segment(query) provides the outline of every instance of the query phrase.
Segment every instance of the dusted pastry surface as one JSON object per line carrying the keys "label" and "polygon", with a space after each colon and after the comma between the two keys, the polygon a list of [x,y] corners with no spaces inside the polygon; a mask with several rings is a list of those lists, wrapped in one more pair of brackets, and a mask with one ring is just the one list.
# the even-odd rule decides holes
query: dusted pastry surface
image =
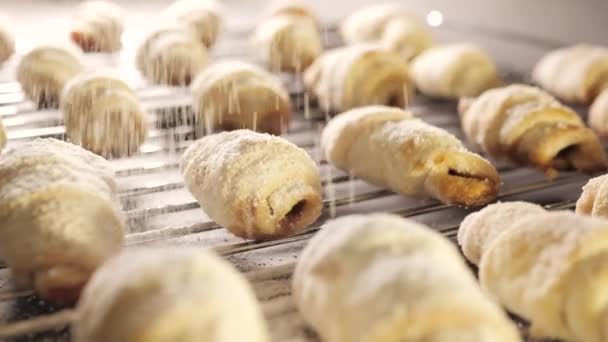
{"label": "dusted pastry surface", "polygon": [[124,10],[114,3],[105,1],[86,1],[78,7],[73,26],[70,35],[71,40],[85,52],[114,52],[119,51],[122,47],[121,39],[124,28]]}

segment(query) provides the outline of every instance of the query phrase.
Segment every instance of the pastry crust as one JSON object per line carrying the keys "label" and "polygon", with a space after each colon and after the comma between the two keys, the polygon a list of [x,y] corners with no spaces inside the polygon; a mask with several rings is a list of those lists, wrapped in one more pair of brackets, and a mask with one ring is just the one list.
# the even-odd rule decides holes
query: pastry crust
{"label": "pastry crust", "polygon": [[148,124],[146,115],[135,94],[125,82],[114,76],[108,71],[96,71],[83,73],[73,79],[65,86],[61,100],[61,109],[63,113],[66,133],[71,142],[80,145],[93,152],[108,157],[120,157],[136,152],[144,141],[148,132]]}
{"label": "pastry crust", "polygon": [[323,341],[332,342],[350,341],[371,342],[424,341],[429,342],[452,341],[493,341],[498,342],[521,341],[516,328],[496,304],[484,295],[455,247],[446,239],[426,226],[388,214],[346,216],[329,222],[313,238],[300,256],[295,270],[293,284],[293,295],[299,310],[305,319],[319,334]]}
{"label": "pastry crust", "polygon": [[81,48],[85,52],[114,52],[119,51],[122,47],[121,37],[124,29],[123,21],[124,13],[122,9],[117,5],[113,3],[105,1],[88,1],[80,5],[70,34],[71,40]]}
{"label": "pastry crust", "polygon": [[8,264],[19,286],[26,288],[34,288],[40,297],[50,302],[62,304],[73,302],[78,298],[81,289],[98,266],[121,249],[124,236],[124,218],[117,198],[113,171],[107,161],[75,145],[52,139],[39,139],[10,150],[0,155],[0,255]]}
{"label": "pastry crust", "polygon": [[391,20],[385,27],[381,42],[383,44],[391,50],[396,52],[408,60],[412,60],[434,45],[434,40],[431,34],[425,27],[414,21],[408,20]]}
{"label": "pastry crust", "polygon": [[218,37],[222,27],[221,6],[216,0],[177,0],[165,10],[166,17],[172,22],[184,26],[193,32],[199,42],[203,44],[208,48],[214,45]]}
{"label": "pastry crust", "polygon": [[603,175],[601,176],[590,179],[584,187],[581,195],[576,204],[576,211],[578,214],[594,216],[595,217],[608,218],[608,175]]}
{"label": "pastry crust", "polygon": [[253,292],[246,279],[229,264],[209,252],[193,248],[165,249],[147,248],[127,251],[111,259],[96,273],[87,286],[78,305],[79,319],[73,326],[75,341],[84,342],[151,342],[169,341],[192,342],[231,342],[235,341],[270,342],[266,324]]}
{"label": "pastry crust", "polygon": [[401,56],[376,44],[364,44],[329,50],[322,55],[305,71],[304,82],[307,88],[317,99],[322,109],[338,112],[362,106],[377,104],[404,107],[413,99],[413,87],[410,81],[407,63]]}
{"label": "pastry crust", "polygon": [[291,119],[292,111],[289,95],[280,80],[257,66],[251,64],[235,61],[223,61],[210,66],[198,75],[191,87],[193,95],[193,108],[198,118],[198,126],[208,134],[217,129],[230,130],[245,128],[278,135],[286,129]]}
{"label": "pastry crust", "polygon": [[596,96],[604,89],[608,87],[608,48],[585,44],[581,44],[555,50],[542,57],[535,67],[532,75],[534,82],[564,101],[576,103],[591,103]]}
{"label": "pastry crust", "polygon": [[[608,274],[605,265],[608,260],[608,221],[576,215],[571,212],[547,212],[535,205],[520,203],[499,203],[485,208],[463,223],[460,229],[466,231],[458,235],[464,251],[472,239],[462,239],[460,235],[478,235],[481,242],[481,256],[479,260],[469,259],[478,263],[480,284],[508,309],[531,322],[531,332],[536,337],[574,341],[597,342],[605,341],[608,334],[608,303],[605,291]],[[508,213],[502,212],[503,208],[518,215],[511,215],[506,219]]]}
{"label": "pastry crust", "polygon": [[39,107],[57,107],[59,103],[61,92],[65,84],[73,77],[82,71],[83,67],[79,59],[79,55],[67,49],[50,46],[41,46],[34,49],[24,56],[19,63],[16,73],[17,77],[22,89],[28,98],[32,101]]}
{"label": "pastry crust", "polygon": [[188,148],[181,159],[181,169],[187,187],[197,200],[209,217],[237,236],[259,240],[276,239],[296,233],[312,223],[320,216],[322,207],[322,192],[319,171],[315,163],[306,152],[284,139],[266,134],[257,133],[247,130],[228,131],[204,137]]}
{"label": "pastry crust", "polygon": [[458,98],[468,96],[478,96],[484,91],[496,86],[500,83],[497,73],[497,69],[491,57],[482,49],[472,44],[466,43],[456,43],[437,46],[426,51],[416,58],[413,62],[410,69],[412,77],[418,89],[425,95],[447,98]]}
{"label": "pastry crust", "polygon": [[11,25],[8,19],[4,15],[0,14],[0,66],[10,58],[14,54],[15,50],[15,42],[13,37],[11,33],[10,26]]}
{"label": "pastry crust", "polygon": [[608,137],[608,88],[607,90],[602,91],[598,97],[594,101],[589,111],[589,115],[588,120],[589,126],[595,130],[600,136],[604,137]]}
{"label": "pastry crust", "polygon": [[321,145],[328,160],[337,167],[378,186],[382,186],[405,195],[421,197],[433,197],[443,202],[466,206],[476,206],[485,204],[495,198],[500,186],[500,178],[495,168],[489,162],[478,155],[468,151],[457,138],[446,131],[428,124],[401,109],[382,106],[370,106],[352,110],[341,114],[329,121],[322,134]]}
{"label": "pastry crust", "polygon": [[306,69],[321,54],[323,50],[317,17],[311,11],[302,4],[287,0],[282,7],[275,7],[272,13],[265,18],[257,27],[252,40],[263,62],[272,70],[292,72],[300,72]]}
{"label": "pastry crust", "polygon": [[208,61],[208,57],[206,49],[196,38],[191,31],[177,26],[168,26],[155,31],[150,34],[139,47],[136,56],[136,65],[143,76],[152,82],[159,84],[164,84],[176,86],[182,86],[189,85],[196,76],[206,65]]}
{"label": "pastry crust", "polygon": [[559,170],[575,170],[585,172],[594,172],[606,169],[607,163],[605,154],[597,136],[588,128],[574,111],[564,106],[547,93],[536,87],[516,84],[487,91],[475,100],[462,100],[459,108],[463,130],[470,143],[494,158],[501,159],[524,165],[532,165],[544,170],[552,172]]}

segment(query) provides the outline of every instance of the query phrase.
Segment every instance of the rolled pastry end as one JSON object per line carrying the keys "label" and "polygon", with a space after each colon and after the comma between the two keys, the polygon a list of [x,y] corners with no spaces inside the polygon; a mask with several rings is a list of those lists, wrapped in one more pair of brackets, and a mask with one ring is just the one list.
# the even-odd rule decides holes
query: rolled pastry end
{"label": "rolled pastry end", "polygon": [[47,269],[41,270],[35,273],[34,278],[34,286],[39,296],[47,301],[57,305],[70,305],[76,303],[82,290],[92,273],[92,270],[87,270],[71,265],[56,265]]}
{"label": "rolled pastry end", "polygon": [[486,204],[495,198],[499,190],[501,181],[498,172],[488,161],[473,153],[466,151],[446,150],[434,154],[430,159],[431,167],[425,185],[428,191],[436,198],[444,202],[467,207],[476,207]]}

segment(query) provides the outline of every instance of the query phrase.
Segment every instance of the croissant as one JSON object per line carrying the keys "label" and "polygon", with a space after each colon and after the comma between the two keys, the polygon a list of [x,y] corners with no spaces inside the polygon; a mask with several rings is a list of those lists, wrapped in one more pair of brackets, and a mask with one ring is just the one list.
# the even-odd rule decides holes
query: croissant
{"label": "croissant", "polygon": [[63,113],[66,133],[71,141],[95,153],[106,156],[123,156],[136,152],[147,136],[148,126],[146,115],[132,89],[123,81],[104,71],[82,73],[71,80],[65,87],[61,97],[61,109]]}
{"label": "croissant", "polygon": [[208,252],[194,248],[166,249],[147,248],[127,251],[111,259],[97,271],[85,289],[78,305],[79,319],[73,326],[75,341],[84,342],[178,341],[183,342],[232,342],[236,341],[263,342],[270,341],[266,324],[252,289],[245,278],[227,262]]}
{"label": "croissant", "polygon": [[189,85],[196,75],[206,66],[208,58],[205,46],[198,42],[196,38],[191,31],[178,27],[165,27],[150,34],[139,47],[136,56],[136,65],[143,76],[154,83],[171,85],[176,86]]}
{"label": "croissant", "polygon": [[596,217],[608,218],[608,175],[604,175],[590,179],[587,184],[583,187],[583,191],[576,204],[576,212],[580,214],[593,216]]}
{"label": "croissant", "polygon": [[498,85],[499,81],[497,74],[497,69],[491,57],[479,47],[466,43],[457,43],[434,47],[424,52],[413,61],[410,70],[413,79],[418,89],[424,94],[431,96],[447,98],[456,98],[468,96],[478,96],[484,91]]}
{"label": "croissant", "polygon": [[262,59],[271,69],[292,72],[299,72],[306,69],[321,53],[323,48],[317,18],[309,9],[293,2],[287,2],[281,7],[274,9],[273,13],[263,20],[257,27],[253,37],[253,42]]}
{"label": "croissant", "polygon": [[359,342],[441,341],[496,342],[521,341],[516,328],[496,304],[484,295],[455,247],[438,233],[423,225],[390,214],[371,214],[346,216],[328,222],[320,232],[316,234],[300,255],[293,277],[293,297],[304,318],[319,334],[322,340],[328,342],[355,341]]}
{"label": "croissant", "polygon": [[380,106],[370,106],[355,109],[341,114],[330,120],[322,133],[321,146],[328,160],[337,167],[376,185],[384,187],[405,195],[421,197],[433,197],[447,203],[452,203],[465,206],[476,206],[485,204],[495,198],[500,186],[500,178],[495,168],[489,162],[478,155],[468,151],[458,139],[443,129],[432,126],[415,117],[409,112],[396,108]]}
{"label": "croissant", "polygon": [[608,137],[608,89],[606,89],[595,99],[591,107],[590,107],[588,120],[589,126],[595,130],[600,136],[604,137]]}
{"label": "croissant", "polygon": [[471,248],[479,250],[480,259],[468,258],[479,266],[479,278],[482,286],[512,312],[531,322],[531,335],[542,338],[555,338],[577,342],[603,342],[608,335],[608,308],[605,291],[608,274],[605,266],[608,261],[608,221],[576,215],[571,212],[546,212],[540,207],[527,203],[517,202],[495,204],[469,216],[461,225],[458,237],[466,256],[471,241],[479,246]]}
{"label": "croissant", "polygon": [[70,303],[77,298],[81,289],[95,269],[109,257],[121,249],[124,235],[124,220],[117,197],[113,171],[107,161],[75,145],[52,139],[38,139],[21,145],[0,155],[0,255],[10,267],[18,285],[25,288],[33,287],[41,298],[54,303]]}
{"label": "croissant", "polygon": [[81,48],[85,52],[113,52],[118,51],[122,48],[121,38],[123,30],[123,10],[117,5],[113,3],[104,1],[86,1],[79,7],[75,22],[71,31],[71,40]]}
{"label": "croissant", "polygon": [[532,75],[534,82],[564,101],[579,103],[591,103],[596,96],[600,93],[602,89],[608,88],[608,48],[585,44],[581,44],[555,50],[542,57],[535,67]]}
{"label": "croissant", "polygon": [[297,232],[314,222],[320,215],[322,207],[322,192],[319,171],[315,163],[305,151],[281,138],[245,130],[237,130],[207,136],[199,140],[188,148],[182,157],[180,165],[187,187],[197,200],[209,217],[237,236],[261,240],[280,238]]}
{"label": "croissant", "polygon": [[172,21],[178,24],[183,25],[192,30],[199,41],[207,47],[210,47],[214,45],[220,32],[222,24],[221,10],[221,6],[216,0],[178,0],[169,6],[165,11],[166,16]]}
{"label": "croissant", "polygon": [[596,135],[588,128],[574,111],[564,106],[547,93],[535,87],[518,84],[486,91],[475,100],[461,100],[459,108],[463,131],[472,145],[495,158],[508,160],[515,163],[532,165],[550,172],[573,169],[585,172],[592,172],[606,169],[607,163],[606,156]]}
{"label": "croissant", "polygon": [[246,63],[234,61],[224,61],[212,65],[199,74],[191,86],[193,97],[193,110],[200,119],[199,124],[209,132],[217,128],[227,130],[246,128],[279,135],[285,129],[291,120],[292,110],[289,95],[280,80],[257,66]]}
{"label": "croissant", "polygon": [[7,18],[0,14],[0,66],[6,61],[14,54],[15,50],[15,42],[9,27],[10,25]]}
{"label": "croissant", "polygon": [[17,79],[27,97],[40,107],[58,107],[61,92],[65,84],[70,79],[82,71],[83,67],[77,55],[66,49],[49,46],[42,46],[34,49],[24,56],[19,63],[16,72]]}
{"label": "croissant", "polygon": [[380,104],[398,107],[404,107],[413,99],[413,87],[410,83],[407,64],[404,59],[397,54],[374,44],[364,44],[330,50],[321,55],[306,71],[304,75],[304,82],[307,88],[317,99],[323,109],[338,112],[358,107],[375,104]]}

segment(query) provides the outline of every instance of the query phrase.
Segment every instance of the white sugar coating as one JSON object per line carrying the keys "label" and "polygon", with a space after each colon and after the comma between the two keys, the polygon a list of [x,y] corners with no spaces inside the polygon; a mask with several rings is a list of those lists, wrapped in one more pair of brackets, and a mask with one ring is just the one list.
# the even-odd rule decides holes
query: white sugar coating
{"label": "white sugar coating", "polygon": [[595,99],[589,111],[589,116],[588,118],[589,126],[602,136],[608,136],[608,88],[601,92],[599,96]]}
{"label": "white sugar coating", "polygon": [[482,256],[488,245],[501,234],[509,230],[516,221],[528,216],[533,216],[544,213],[545,209],[538,205],[525,202],[499,202],[488,206],[477,212],[468,215],[462,222],[458,231],[458,242],[462,249],[463,253],[469,261],[475,264],[479,263]]}
{"label": "white sugar coating", "polygon": [[603,176],[596,177],[592,179],[583,187],[583,191],[576,205],[576,212],[582,214],[603,218],[608,218],[608,175],[601,175]]}
{"label": "white sugar coating", "polygon": [[15,41],[13,36],[11,32],[11,28],[12,24],[6,16],[2,13],[0,13],[0,65],[1,65],[12,56],[15,51]]}
{"label": "white sugar coating", "polygon": [[179,0],[174,2],[165,10],[164,14],[166,22],[188,27],[196,36],[198,40],[206,46],[210,47],[214,45],[219,35],[222,28],[222,5],[217,0]]}
{"label": "white sugar coating", "polygon": [[380,40],[384,34],[387,27],[391,22],[398,21],[403,21],[417,25],[422,26],[423,22],[419,17],[412,13],[399,3],[384,3],[363,7],[353,13],[342,22],[340,29],[343,38],[349,44],[374,41]]}

